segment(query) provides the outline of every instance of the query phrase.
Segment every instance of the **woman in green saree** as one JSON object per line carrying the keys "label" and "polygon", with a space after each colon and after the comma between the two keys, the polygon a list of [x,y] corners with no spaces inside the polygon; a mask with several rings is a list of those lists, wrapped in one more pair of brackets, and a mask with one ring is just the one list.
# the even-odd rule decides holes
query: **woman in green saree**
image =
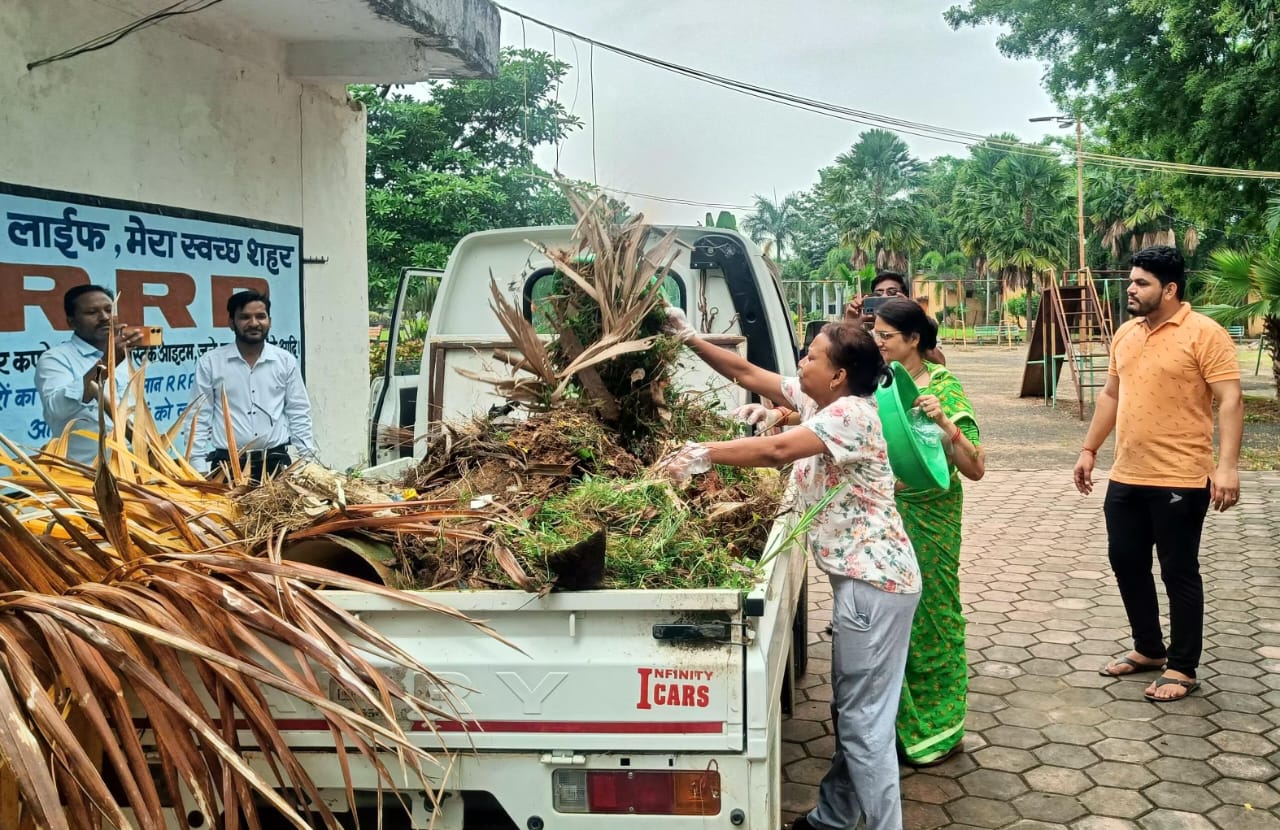
{"label": "woman in green saree", "polygon": [[922,576],[922,597],[914,618],[904,686],[897,719],[898,748],[905,762],[917,767],[938,764],[960,749],[964,733],[968,677],[965,647],[965,622],[961,603],[959,579],[963,493],[958,476],[978,481],[986,471],[977,422],[961,384],[947,367],[925,361],[922,356],[937,346],[937,327],[917,302],[905,298],[887,303],[877,310],[873,333],[887,362],[898,360],[911,375],[921,391],[915,405],[941,428],[951,470],[949,490],[914,490],[899,482],[896,503],[916,552]]}

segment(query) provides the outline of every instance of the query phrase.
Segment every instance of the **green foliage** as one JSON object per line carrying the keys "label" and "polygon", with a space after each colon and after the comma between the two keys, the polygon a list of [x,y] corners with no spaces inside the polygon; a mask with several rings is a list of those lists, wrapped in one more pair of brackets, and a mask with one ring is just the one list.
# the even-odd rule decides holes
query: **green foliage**
{"label": "green foliage", "polygon": [[1031,298],[1031,311],[1029,320],[1027,313],[1027,296],[1026,292],[1020,292],[1007,299],[1004,304],[1005,311],[1012,318],[1025,320],[1029,324],[1037,315],[1040,302],[1040,294],[1032,291]]}
{"label": "green foliage", "polygon": [[1013,286],[1026,284],[1034,274],[1056,267],[1062,269],[1068,261],[1068,251],[1072,236],[1071,207],[1073,200],[1068,169],[1055,157],[1009,153],[990,144],[984,143],[971,148],[971,160],[958,171],[951,218],[962,249],[966,254],[981,259],[986,273],[1006,279]]}
{"label": "green foliage", "polygon": [[[996,24],[1002,32],[996,44],[1009,57],[1039,60],[1046,64],[1045,85],[1063,111],[1078,113],[1092,132],[1102,138],[1112,153],[1164,160],[1227,167],[1280,170],[1280,29],[1275,24],[1275,0],[1136,0],[1122,3],[1093,0],[970,0],[949,10],[944,17],[954,27]],[[1201,226],[1217,227],[1233,234],[1257,232],[1269,189],[1260,181],[1181,177],[1168,180],[1164,195],[1182,216]]]}
{"label": "green foliage", "polygon": [[1202,310],[1224,326],[1245,324],[1257,317],[1262,317],[1265,345],[1273,360],[1273,373],[1278,394],[1280,394],[1280,236],[1254,251],[1221,249],[1213,252],[1207,277],[1204,281],[1200,301],[1205,304]]}
{"label": "green foliage", "polygon": [[923,205],[917,188],[924,168],[919,161],[911,157],[905,143],[893,133],[878,128],[862,132],[850,150],[836,158],[834,165],[819,171],[818,197],[827,201],[839,229],[841,242],[855,250],[851,264],[858,269],[870,262],[878,267],[904,271],[913,252],[919,249],[924,241],[920,231]]}
{"label": "green foliage", "polygon": [[772,258],[783,261],[787,247],[791,244],[799,218],[798,206],[794,195],[786,197],[780,201],[773,200],[757,193],[754,197],[754,211],[742,223],[742,231],[760,245],[767,241],[773,243]]}
{"label": "green foliage", "polygon": [[566,200],[532,161],[535,147],[560,141],[581,123],[556,100],[555,90],[569,65],[535,50],[504,49],[498,79],[431,83],[427,101],[365,85],[350,88],[352,96],[366,106],[368,123],[366,170],[370,305],[376,308],[388,302],[404,266],[443,268],[457,240],[470,232],[501,227],[566,223],[574,218]]}
{"label": "green foliage", "polygon": [[588,477],[563,495],[547,499],[529,521],[528,527],[502,531],[513,552],[530,571],[547,570],[547,557],[587,538],[600,527],[608,527],[605,588],[662,588],[677,585],[689,588],[734,588],[748,591],[754,584],[754,562],[745,562],[731,552],[735,547],[722,538],[691,512],[668,483],[660,481],[630,481]]}

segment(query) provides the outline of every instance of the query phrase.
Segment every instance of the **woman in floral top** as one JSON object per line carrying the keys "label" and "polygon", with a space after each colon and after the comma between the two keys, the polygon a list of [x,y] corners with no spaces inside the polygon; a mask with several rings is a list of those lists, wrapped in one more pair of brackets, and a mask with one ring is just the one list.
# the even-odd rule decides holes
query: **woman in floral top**
{"label": "woman in floral top", "polygon": [[791,826],[795,829],[845,830],[865,818],[867,830],[901,830],[902,822],[894,727],[912,621],[920,590],[920,575],[911,545],[895,506],[893,478],[872,392],[889,375],[871,333],[853,323],[831,323],[816,337],[793,379],[753,366],[736,352],[717,347],[698,337],[679,309],[668,309],[669,328],[718,373],[762,397],[787,402],[802,416],[800,426],[780,434],[690,446],[667,463],[676,478],[715,463],[734,466],[780,466],[794,461],[793,481],[799,507],[804,510],[820,502],[834,486],[841,488],[811,524],[807,535],[815,560],[831,581],[833,593],[832,715],[838,743],[831,767],[820,786],[817,806]]}

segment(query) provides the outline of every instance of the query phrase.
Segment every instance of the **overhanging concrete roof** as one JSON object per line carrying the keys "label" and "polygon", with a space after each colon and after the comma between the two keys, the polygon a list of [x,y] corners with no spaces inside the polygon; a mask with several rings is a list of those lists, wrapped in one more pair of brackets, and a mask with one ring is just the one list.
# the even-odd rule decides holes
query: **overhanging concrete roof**
{"label": "overhanging concrete roof", "polygon": [[489,0],[250,0],[218,6],[218,11],[287,44],[287,74],[298,80],[321,83],[403,83],[438,78],[488,77],[497,74],[500,27],[499,11]]}

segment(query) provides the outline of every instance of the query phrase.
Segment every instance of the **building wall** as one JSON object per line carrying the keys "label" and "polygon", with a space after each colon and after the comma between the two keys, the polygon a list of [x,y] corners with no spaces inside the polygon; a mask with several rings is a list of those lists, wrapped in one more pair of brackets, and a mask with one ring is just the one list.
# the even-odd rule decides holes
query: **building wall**
{"label": "building wall", "polygon": [[367,408],[367,270],[363,188],[364,116],[360,107],[349,102],[343,87],[304,86],[285,77],[283,44],[254,32],[213,26],[196,18],[170,20],[134,34],[108,48],[28,71],[25,64],[63,50],[137,19],[137,9],[95,0],[0,0],[0,181],[217,213],[303,227],[304,257],[327,257],[326,263],[304,266],[305,358],[322,460],[338,469],[360,461]]}

